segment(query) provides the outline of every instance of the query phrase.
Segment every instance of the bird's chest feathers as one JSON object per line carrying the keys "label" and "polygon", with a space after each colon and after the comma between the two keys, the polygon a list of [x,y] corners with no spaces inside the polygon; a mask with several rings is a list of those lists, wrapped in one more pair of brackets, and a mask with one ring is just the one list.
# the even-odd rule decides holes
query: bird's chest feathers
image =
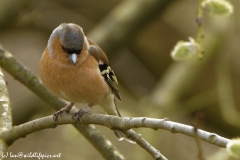
{"label": "bird's chest feathers", "polygon": [[[101,74],[97,63],[84,63],[75,66],[71,65],[67,65],[67,66],[56,64],[51,67],[51,73],[49,73],[49,79],[52,79],[53,83],[57,83],[59,87],[52,89],[58,96],[68,101],[82,103],[91,103],[96,104],[101,102],[110,92],[110,90],[107,84]],[[86,65],[86,64],[90,64],[91,65]]]}

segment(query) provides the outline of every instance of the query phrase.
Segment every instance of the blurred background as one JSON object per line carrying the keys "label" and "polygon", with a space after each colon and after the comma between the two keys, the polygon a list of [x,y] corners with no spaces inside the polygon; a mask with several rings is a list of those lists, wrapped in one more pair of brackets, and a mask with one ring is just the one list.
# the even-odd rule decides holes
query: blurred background
{"label": "blurred background", "polygon": [[[185,62],[175,62],[170,58],[170,53],[176,43],[180,40],[187,40],[189,36],[195,38],[197,34],[196,13],[198,1],[188,0],[175,1],[171,0],[70,0],[40,0],[0,0],[0,44],[34,72],[38,75],[38,63],[45,48],[49,37],[54,28],[63,22],[80,24],[86,35],[92,39],[105,51],[109,58],[113,69],[118,78],[120,85],[120,90],[123,100],[117,104],[122,116],[137,117],[163,118],[167,117],[171,120],[192,126],[197,111],[201,111],[205,115],[204,123],[200,128],[207,131],[216,133],[227,138],[239,137],[240,131],[240,118],[239,114],[240,94],[240,62],[240,50],[239,46],[240,38],[240,18],[239,13],[240,1],[230,1],[234,6],[234,12],[231,16],[218,18],[209,15],[207,10],[204,10],[203,22],[204,34],[204,55],[201,61],[197,57]],[[61,153],[61,159],[95,159],[102,160],[101,156],[87,140],[70,125],[65,125],[52,129],[48,129],[37,132],[15,142],[7,151],[15,153],[22,152],[26,153],[37,152],[52,154]],[[12,108],[14,126],[28,121],[53,114],[55,111],[12,77],[8,73],[4,72],[8,87]],[[198,152],[196,143],[194,138],[162,130],[140,129],[133,129],[138,133],[169,159],[189,160],[197,159]],[[126,141],[118,142],[110,129],[100,126],[96,126],[104,136],[108,138],[127,159],[136,159],[140,160],[153,159],[150,155],[137,145],[130,144]],[[225,149],[203,142],[203,151],[208,159],[228,159]],[[104,113],[99,107],[94,107],[91,112]]]}

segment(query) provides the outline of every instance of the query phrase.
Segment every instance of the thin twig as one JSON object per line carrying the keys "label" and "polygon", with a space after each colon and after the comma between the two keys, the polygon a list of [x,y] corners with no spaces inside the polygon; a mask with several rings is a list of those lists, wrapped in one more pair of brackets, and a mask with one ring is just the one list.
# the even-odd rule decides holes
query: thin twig
{"label": "thin twig", "polygon": [[167,160],[167,158],[162,155],[159,150],[157,150],[145,140],[142,138],[140,134],[135,134],[137,133],[132,130],[124,130],[121,132],[123,132],[129,137],[133,140],[140,146],[144,149],[157,160]]}
{"label": "thin twig", "polygon": [[199,58],[203,58],[202,57],[204,53],[204,50],[202,48],[202,41],[204,37],[203,27],[202,24],[202,19],[203,13],[202,9],[203,11],[202,4],[203,0],[198,0],[197,16],[196,21],[196,22],[198,26],[197,40],[196,40],[198,44],[199,44],[201,48],[200,47]]}
{"label": "thin twig", "polygon": [[202,144],[198,135],[198,128],[195,126],[194,125],[195,138],[197,146],[199,153],[198,151],[198,156],[199,160],[205,160],[203,151],[202,146]]}
{"label": "thin twig", "polygon": [[195,136],[195,138],[198,150],[198,156],[199,160],[205,160],[204,152],[202,146],[202,144],[199,137],[198,132],[198,127],[202,126],[204,121],[204,117],[205,117],[204,113],[200,111],[197,111],[197,112],[194,118],[193,124]]}

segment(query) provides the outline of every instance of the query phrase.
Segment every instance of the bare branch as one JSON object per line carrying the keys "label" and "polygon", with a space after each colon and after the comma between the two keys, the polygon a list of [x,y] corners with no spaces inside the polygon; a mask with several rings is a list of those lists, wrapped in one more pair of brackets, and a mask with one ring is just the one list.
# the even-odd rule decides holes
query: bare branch
{"label": "bare branch", "polygon": [[[141,117],[136,118],[132,118],[124,117],[125,118],[111,116],[109,115],[91,114],[87,115],[86,113],[81,119],[81,123],[95,124],[102,125],[106,126],[111,129],[116,128],[123,130],[127,130],[133,128],[145,127],[146,128],[151,128],[155,130],[160,129],[162,129],[170,131],[173,133],[179,133],[187,135],[193,137],[195,137],[194,127],[170,121],[166,118],[167,119],[160,119]],[[227,144],[230,140],[226,138],[220,136],[214,133],[207,132],[200,129],[198,129],[198,135],[200,139],[218,146],[220,147],[224,147],[225,148]]]}
{"label": "bare branch", "polygon": [[140,146],[144,149],[157,160],[167,160],[167,158],[162,155],[159,150],[157,150],[145,140],[141,137],[141,135],[136,133],[132,130],[122,130],[122,132],[124,132],[129,138],[130,136],[132,140],[133,140]]}
{"label": "bare branch", "polygon": [[[128,130],[132,128],[150,128],[155,130],[162,129],[167,130],[173,133],[179,133],[187,135],[193,137],[195,137],[194,127],[187,125],[174,122],[170,121],[167,119],[160,119],[141,117],[132,118],[130,117],[118,117],[109,115],[95,114],[91,113],[87,113],[82,116],[78,125],[89,124],[93,124],[102,125],[107,127],[111,129]],[[3,131],[0,135],[4,141],[8,142],[12,142],[22,137],[24,137],[31,133],[44,129],[49,128],[54,128],[55,126],[51,116],[46,117],[42,118],[17,126],[16,126],[9,130]],[[198,135],[200,139],[220,147],[225,147],[231,140],[220,136],[214,133],[212,133],[198,129]],[[64,113],[57,121],[57,125],[69,124],[73,124],[75,122],[72,118],[72,114],[68,114]],[[131,135],[131,133],[128,134]]]}
{"label": "bare branch", "polygon": [[[0,116],[0,132],[2,132],[4,131],[12,128],[12,117],[10,104],[8,91],[7,89],[6,82],[5,82],[3,73],[1,71],[1,67],[0,70]],[[8,146],[5,142],[0,139],[0,153],[5,152],[7,150]]]}
{"label": "bare branch", "polygon": [[0,132],[12,128],[12,117],[10,103],[9,96],[5,80],[4,81],[4,76],[0,68],[0,99],[0,128]]}
{"label": "bare branch", "polygon": [[[37,131],[48,128],[55,128],[56,126],[53,120],[51,116],[46,117],[42,118],[13,127],[13,129],[2,133],[0,133],[0,137],[2,137],[2,139],[8,143],[12,143],[16,140],[20,138],[25,137],[30,134]],[[141,135],[135,133],[134,131],[130,130],[124,131],[122,130],[128,137],[136,142],[140,146],[152,155],[155,159],[162,160],[167,160],[162,154],[141,137]],[[118,117],[112,116],[108,117],[107,115],[95,114],[93,114],[95,118],[94,117],[94,121],[98,121],[99,120],[101,121],[100,125],[104,125],[104,123],[107,124],[103,121],[107,121],[110,120],[110,124],[114,124],[110,126],[108,125],[109,128],[114,128],[119,129],[119,127],[115,127],[115,125],[114,125],[116,121],[117,120],[113,119]],[[58,125],[67,124],[72,124],[76,122],[72,118],[72,114],[63,114],[65,115],[61,117],[60,116],[58,121],[57,122]],[[90,116],[86,116],[89,118],[81,118],[81,122],[84,121],[84,123],[78,123],[77,126],[82,126],[87,128],[85,124],[91,124],[87,121],[91,119],[91,113]],[[118,122],[121,123],[121,121]],[[98,141],[95,142],[98,143]]]}

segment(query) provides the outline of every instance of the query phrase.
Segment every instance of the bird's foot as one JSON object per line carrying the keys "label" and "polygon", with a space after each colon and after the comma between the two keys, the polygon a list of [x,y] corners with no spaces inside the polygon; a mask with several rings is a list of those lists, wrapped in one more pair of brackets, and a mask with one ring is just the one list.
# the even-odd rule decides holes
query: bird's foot
{"label": "bird's foot", "polygon": [[91,107],[92,106],[89,106],[82,108],[77,112],[73,114],[72,118],[75,119],[75,124],[76,126],[76,122],[80,120],[80,118],[84,113],[88,113],[90,111]]}
{"label": "bird's foot", "polygon": [[63,112],[71,113],[70,112],[70,111],[72,107],[74,104],[75,103],[70,103],[70,104],[61,109],[54,114],[53,117],[53,118],[55,125],[57,120],[58,120],[59,115],[62,116]]}
{"label": "bird's foot", "polygon": [[54,122],[56,122],[58,119],[59,114],[61,117],[64,111],[65,111],[69,113],[69,111],[68,111],[64,108],[61,109],[54,114],[53,117]]}

